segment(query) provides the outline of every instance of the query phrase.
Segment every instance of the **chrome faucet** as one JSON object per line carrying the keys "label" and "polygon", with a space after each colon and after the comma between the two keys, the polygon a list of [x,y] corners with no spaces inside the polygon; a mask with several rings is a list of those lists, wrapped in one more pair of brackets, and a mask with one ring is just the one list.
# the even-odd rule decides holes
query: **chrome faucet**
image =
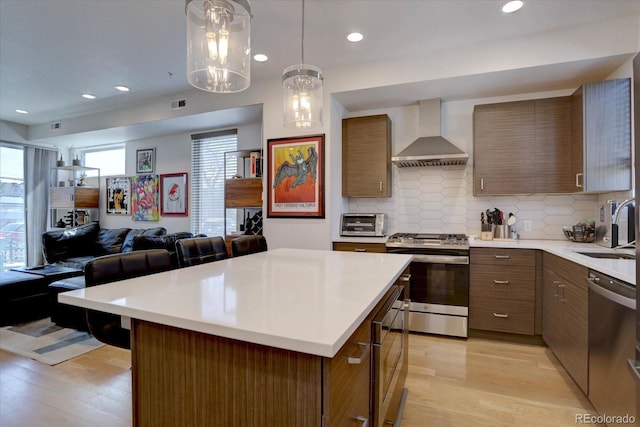
{"label": "chrome faucet", "polygon": [[[623,210],[625,208],[629,205],[633,205],[635,208],[635,198],[624,200],[624,201],[618,205],[614,212],[613,217],[612,224],[618,225],[619,220]],[[619,245],[618,248],[631,247],[635,245],[636,241],[634,240],[629,242],[625,245]],[[628,218],[628,222],[634,221],[634,218]]]}

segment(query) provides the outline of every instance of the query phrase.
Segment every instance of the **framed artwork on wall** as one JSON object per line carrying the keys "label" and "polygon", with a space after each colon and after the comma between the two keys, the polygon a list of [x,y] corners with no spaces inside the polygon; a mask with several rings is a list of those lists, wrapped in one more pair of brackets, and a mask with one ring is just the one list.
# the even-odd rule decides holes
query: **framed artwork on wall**
{"label": "framed artwork on wall", "polygon": [[324,134],[319,135],[273,139],[268,139],[267,168],[267,187],[268,193],[267,216],[277,218],[324,218]]}
{"label": "framed artwork on wall", "polygon": [[135,221],[159,221],[159,175],[137,175],[132,178],[131,196],[132,212],[132,219]]}
{"label": "framed artwork on wall", "polygon": [[130,204],[131,200],[130,195],[131,181],[131,177],[110,177],[106,179],[106,188],[107,194],[106,213],[113,215],[130,215]]}
{"label": "framed artwork on wall", "polygon": [[164,174],[160,175],[161,212],[161,216],[188,216],[188,173],[182,173]]}
{"label": "framed artwork on wall", "polygon": [[136,150],[136,173],[141,174],[149,173],[153,173],[155,164],[155,148],[146,149]]}

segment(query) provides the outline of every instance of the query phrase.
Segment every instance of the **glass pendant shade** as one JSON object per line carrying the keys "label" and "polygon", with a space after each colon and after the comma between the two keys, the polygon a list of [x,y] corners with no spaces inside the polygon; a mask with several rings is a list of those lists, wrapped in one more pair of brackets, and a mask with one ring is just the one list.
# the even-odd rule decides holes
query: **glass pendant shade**
{"label": "glass pendant shade", "polygon": [[248,0],[186,0],[187,32],[187,80],[192,86],[205,91],[217,93],[230,93],[242,91],[248,88],[250,84],[251,55],[250,38],[251,9]]}
{"label": "glass pendant shade", "polygon": [[284,126],[288,128],[299,129],[306,129],[320,127],[322,126],[323,87],[323,76],[321,70],[317,67],[306,64],[299,64],[288,67],[284,70],[282,80],[283,88]]}

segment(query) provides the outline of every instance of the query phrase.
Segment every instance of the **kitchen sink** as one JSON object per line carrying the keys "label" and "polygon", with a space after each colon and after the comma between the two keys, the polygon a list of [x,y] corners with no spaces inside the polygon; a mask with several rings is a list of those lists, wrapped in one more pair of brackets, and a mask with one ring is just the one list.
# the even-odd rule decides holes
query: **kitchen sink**
{"label": "kitchen sink", "polygon": [[636,258],[635,254],[624,253],[602,252],[576,252],[579,254],[594,258],[607,259],[635,260]]}

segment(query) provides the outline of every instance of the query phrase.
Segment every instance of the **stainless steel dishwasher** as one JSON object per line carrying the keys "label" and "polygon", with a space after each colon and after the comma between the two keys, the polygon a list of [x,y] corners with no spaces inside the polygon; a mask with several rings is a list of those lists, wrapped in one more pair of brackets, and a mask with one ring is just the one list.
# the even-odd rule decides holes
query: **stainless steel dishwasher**
{"label": "stainless steel dishwasher", "polygon": [[601,416],[636,416],[635,397],[635,385],[627,360],[635,358],[635,345],[636,287],[597,272],[590,270],[588,279],[589,295],[589,399]]}

